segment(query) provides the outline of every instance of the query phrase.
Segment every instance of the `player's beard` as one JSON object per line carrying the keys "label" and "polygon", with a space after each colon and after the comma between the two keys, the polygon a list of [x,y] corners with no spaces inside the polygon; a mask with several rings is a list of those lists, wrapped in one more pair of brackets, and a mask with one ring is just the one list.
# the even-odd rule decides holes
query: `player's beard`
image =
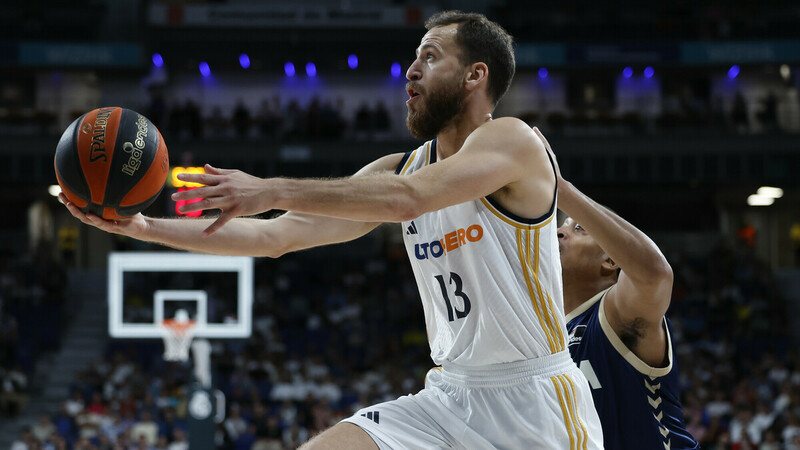
{"label": "player's beard", "polygon": [[426,92],[416,110],[409,108],[406,120],[407,127],[411,135],[418,139],[428,140],[433,138],[443,129],[450,124],[462,111],[465,100],[464,86],[456,79],[451,83],[437,90]]}

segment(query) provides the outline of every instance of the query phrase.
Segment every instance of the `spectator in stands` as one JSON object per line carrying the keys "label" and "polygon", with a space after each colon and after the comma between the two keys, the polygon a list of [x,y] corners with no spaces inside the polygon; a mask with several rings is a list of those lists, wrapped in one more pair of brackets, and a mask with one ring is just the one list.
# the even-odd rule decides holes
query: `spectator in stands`
{"label": "spectator in stands", "polygon": [[158,425],[153,421],[152,417],[148,411],[142,411],[140,419],[131,429],[131,437],[135,442],[139,442],[143,439],[150,446],[155,445],[158,437]]}
{"label": "spectator in stands", "polygon": [[256,441],[256,428],[255,424],[250,423],[247,427],[246,431],[238,436],[234,444],[235,450],[247,450],[251,449],[254,445]]}
{"label": "spectator in stands", "polygon": [[[187,427],[186,422],[178,418],[174,408],[170,407],[167,407],[162,410],[163,419],[158,421],[158,432],[160,435],[164,435],[168,437],[171,440],[177,431],[185,431]],[[142,410],[143,414],[146,410]],[[156,417],[155,415],[150,417]]]}
{"label": "spectator in stands", "polygon": [[211,114],[208,118],[207,122],[208,134],[210,138],[221,138],[226,136],[228,132],[229,121],[223,116],[221,106],[214,106],[212,109]]}
{"label": "spectator in stands", "polygon": [[146,117],[158,128],[162,130],[166,122],[166,103],[164,97],[163,86],[159,85],[152,85],[147,88],[150,95],[150,102],[145,113]]}
{"label": "spectator in stands", "polygon": [[260,135],[265,138],[269,139],[273,139],[278,137],[280,133],[281,122],[280,111],[280,101],[278,96],[274,96],[271,103],[268,99],[263,99],[257,114],[257,119]]}
{"label": "spectator in stands", "polygon": [[391,123],[389,113],[384,102],[381,100],[379,100],[376,105],[374,112],[374,127],[376,132],[385,134],[389,132],[391,128]]}
{"label": "spectator in stands", "polygon": [[27,393],[28,385],[28,380],[20,365],[15,363],[11,368],[7,369],[0,368],[0,414],[13,416],[19,413],[27,405],[29,397]]}
{"label": "spectator in stands", "polygon": [[284,429],[282,438],[284,446],[284,448],[292,449],[297,448],[308,440],[309,436],[308,432],[305,427],[301,427],[298,423],[292,422],[289,426]]}
{"label": "spectator in stands", "polygon": [[[323,104],[320,118],[321,124],[321,135],[323,138],[334,139],[339,139],[342,135],[346,126],[341,117],[340,113],[342,104],[340,104],[338,108],[329,100]],[[340,103],[344,101],[339,98]]]}
{"label": "spectator in stands", "polygon": [[52,422],[48,414],[40,414],[39,421],[31,429],[33,436],[40,442],[45,442],[56,432],[56,428]]}
{"label": "spectator in stands", "polygon": [[12,450],[28,450],[32,448],[36,445],[35,439],[31,431],[30,427],[25,426],[22,431],[21,437],[13,442],[10,448]]}
{"label": "spectator in stands", "polygon": [[306,136],[310,138],[317,138],[322,136],[322,108],[320,100],[318,96],[314,96],[311,101],[306,112]]}
{"label": "spectator in stands", "polygon": [[233,125],[237,138],[244,139],[249,136],[251,124],[251,115],[249,110],[243,100],[239,99],[233,113],[231,121]]}
{"label": "spectator in stands", "polygon": [[759,450],[782,450],[782,445],[778,440],[776,435],[774,431],[770,429],[765,431],[762,443],[758,447]]}
{"label": "spectator in stands", "polygon": [[760,431],[757,426],[753,422],[753,416],[752,411],[748,405],[740,406],[736,415],[730,423],[730,434],[731,442],[735,444],[746,440],[756,444],[760,441]]}
{"label": "spectator in stands", "polygon": [[73,418],[83,411],[85,404],[83,397],[78,389],[73,389],[72,394],[72,398],[65,401],[63,405],[65,411],[69,416]]}
{"label": "spectator in stands", "polygon": [[761,110],[758,116],[764,132],[773,132],[779,130],[778,125],[778,98],[774,91],[770,91],[762,101],[761,106]]}
{"label": "spectator in stands", "polygon": [[784,443],[788,443],[793,442],[796,437],[800,436],[800,421],[796,413],[789,411],[786,415],[786,424],[782,431],[782,438]]}
{"label": "spectator in stands", "polygon": [[283,115],[284,119],[284,135],[288,138],[300,138],[304,136],[305,128],[305,121],[306,115],[299,103],[296,99],[292,99],[289,103]]}
{"label": "spectator in stands", "polygon": [[792,436],[790,441],[789,441],[785,447],[785,450],[800,450],[800,435],[796,434]]}
{"label": "spectator in stands", "polygon": [[256,423],[256,442],[253,446],[253,450],[282,450],[282,433],[279,426],[279,421],[277,416],[273,414],[268,414]]}
{"label": "spectator in stands", "polygon": [[169,450],[189,450],[188,442],[185,435],[183,430],[179,428],[175,428],[173,439],[167,448]]}
{"label": "spectator in stands", "polygon": [[737,133],[748,133],[750,130],[749,121],[748,106],[744,96],[741,91],[738,91],[735,96],[731,116],[731,120]]}
{"label": "spectator in stands", "polygon": [[361,139],[370,138],[373,128],[373,114],[366,102],[363,102],[356,111],[354,118],[354,132],[356,133],[356,137]]}
{"label": "spectator in stands", "polygon": [[106,413],[107,406],[100,392],[95,391],[92,395],[92,400],[86,408],[86,410],[90,413],[102,416]]}
{"label": "spectator in stands", "polygon": [[16,348],[16,344],[19,338],[19,333],[18,324],[16,318],[4,310],[4,303],[0,298],[0,365],[10,364],[15,358],[14,352]]}
{"label": "spectator in stands", "polygon": [[223,428],[226,434],[228,442],[236,442],[240,435],[244,434],[247,430],[248,422],[241,417],[241,407],[237,404],[232,404],[226,418],[223,423]]}
{"label": "spectator in stands", "polygon": [[184,109],[181,105],[177,104],[170,108],[167,129],[171,136],[177,139],[183,139],[182,133],[187,128],[186,121],[186,115]]}
{"label": "spectator in stands", "polygon": [[195,139],[202,139],[204,135],[203,132],[203,121],[200,110],[196,103],[190,99],[186,103],[184,109],[184,115],[185,113],[189,132],[191,137]]}

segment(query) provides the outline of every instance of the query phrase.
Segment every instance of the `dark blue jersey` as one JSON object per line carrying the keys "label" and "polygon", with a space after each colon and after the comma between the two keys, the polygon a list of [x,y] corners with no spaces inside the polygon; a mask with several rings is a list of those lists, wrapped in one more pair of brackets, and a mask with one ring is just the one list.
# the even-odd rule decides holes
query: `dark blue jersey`
{"label": "dark blue jersey", "polygon": [[659,450],[698,449],[698,444],[686,430],[681,402],[677,366],[673,358],[670,323],[664,318],[667,336],[669,364],[663,368],[650,367],[633,354],[623,343],[608,323],[602,307],[606,289],[569,314],[566,319],[569,336],[568,348],[573,359],[585,375],[591,385],[594,402],[602,424],[605,450]]}

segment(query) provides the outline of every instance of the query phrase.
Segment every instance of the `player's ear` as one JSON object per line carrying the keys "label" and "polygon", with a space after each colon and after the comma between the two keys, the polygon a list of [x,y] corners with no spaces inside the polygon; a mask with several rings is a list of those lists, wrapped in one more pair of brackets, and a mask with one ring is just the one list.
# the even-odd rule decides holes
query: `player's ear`
{"label": "player's ear", "polygon": [[465,87],[470,91],[475,89],[488,81],[488,66],[482,62],[479,62],[468,65],[465,83]]}
{"label": "player's ear", "polygon": [[619,267],[611,257],[604,253],[602,257],[601,269],[604,276],[607,276],[617,272],[619,269]]}

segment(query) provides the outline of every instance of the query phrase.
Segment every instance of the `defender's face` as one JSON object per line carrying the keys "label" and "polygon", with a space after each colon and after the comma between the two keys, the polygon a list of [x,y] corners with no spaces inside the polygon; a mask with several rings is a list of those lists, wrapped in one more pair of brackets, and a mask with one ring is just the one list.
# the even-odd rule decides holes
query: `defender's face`
{"label": "defender's face", "polygon": [[408,108],[407,125],[412,135],[422,139],[429,139],[433,137],[446,126],[460,113],[463,107],[466,90],[464,86],[464,68],[458,59],[459,49],[455,41],[457,24],[440,27],[435,27],[426,33],[416,51],[417,57],[407,71],[406,77],[409,81],[406,86],[409,97],[406,103]]}
{"label": "defender's face", "polygon": [[592,237],[576,222],[571,218],[568,217],[558,229],[557,232],[562,269],[564,271],[571,271],[582,268],[598,267],[602,264],[604,252]]}

